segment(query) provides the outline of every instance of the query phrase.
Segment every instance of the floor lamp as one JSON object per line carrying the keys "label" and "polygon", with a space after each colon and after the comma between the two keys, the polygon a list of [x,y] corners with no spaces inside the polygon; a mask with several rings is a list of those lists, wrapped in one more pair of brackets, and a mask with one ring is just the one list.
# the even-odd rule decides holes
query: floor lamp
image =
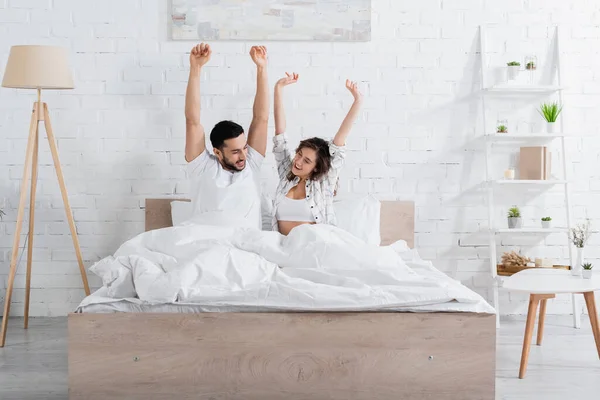
{"label": "floor lamp", "polygon": [[9,276],[0,335],[0,347],[4,347],[12,293],[17,267],[17,260],[21,231],[24,218],[28,179],[31,179],[29,207],[29,222],[26,282],[25,311],[24,329],[28,327],[31,270],[33,246],[34,218],[38,160],[39,130],[39,123],[43,121],[45,128],[60,188],[65,209],[86,295],[90,294],[89,287],[72,214],[58,155],[56,142],[51,126],[47,104],[41,102],[41,89],[70,89],[74,88],[72,76],[68,63],[68,55],[66,49],[54,46],[21,45],[11,47],[2,83],[2,87],[25,89],[33,89],[37,91],[37,101],[33,105],[28,141],[25,157],[24,168],[20,191],[20,195],[11,258]]}

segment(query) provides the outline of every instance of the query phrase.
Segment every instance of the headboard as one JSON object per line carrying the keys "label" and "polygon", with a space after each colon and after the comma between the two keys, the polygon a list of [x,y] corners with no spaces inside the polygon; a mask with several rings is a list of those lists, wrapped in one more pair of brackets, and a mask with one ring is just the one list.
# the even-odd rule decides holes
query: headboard
{"label": "headboard", "polygon": [[[414,248],[414,202],[410,201],[382,201],[381,206],[380,229],[382,245],[387,245],[399,240],[405,240],[410,248]],[[174,200],[189,201],[189,199],[177,198],[162,198],[158,199],[146,199],[145,204],[145,230],[147,231],[172,226],[172,219],[170,202]]]}

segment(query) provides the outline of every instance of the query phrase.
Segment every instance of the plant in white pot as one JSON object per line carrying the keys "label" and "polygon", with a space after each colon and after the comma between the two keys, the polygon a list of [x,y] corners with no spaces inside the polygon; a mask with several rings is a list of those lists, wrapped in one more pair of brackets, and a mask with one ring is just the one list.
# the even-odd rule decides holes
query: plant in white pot
{"label": "plant in white pot", "polygon": [[591,279],[593,266],[591,263],[585,263],[583,264],[582,265],[582,275],[584,279]]}
{"label": "plant in white pot", "polygon": [[549,229],[551,225],[551,222],[552,218],[550,217],[542,217],[541,220],[542,228],[547,229]]}
{"label": "plant in white pot", "polygon": [[508,216],[508,227],[511,229],[516,229],[521,228],[522,224],[520,209],[516,206],[514,206],[509,209]]}
{"label": "plant in white pot", "polygon": [[547,133],[554,133],[557,119],[560,114],[562,110],[562,106],[555,102],[551,103],[543,103],[538,111],[543,117],[546,121],[546,127]]}
{"label": "plant in white pot", "polygon": [[519,74],[520,68],[521,63],[516,61],[512,61],[507,63],[508,71],[508,79],[511,80],[515,80]]}
{"label": "plant in white pot", "polygon": [[588,240],[590,236],[590,223],[588,218],[585,223],[579,224],[575,227],[571,229],[569,233],[569,237],[571,241],[577,250],[577,258],[575,264],[571,270],[573,275],[581,275],[582,266],[584,263],[584,250]]}

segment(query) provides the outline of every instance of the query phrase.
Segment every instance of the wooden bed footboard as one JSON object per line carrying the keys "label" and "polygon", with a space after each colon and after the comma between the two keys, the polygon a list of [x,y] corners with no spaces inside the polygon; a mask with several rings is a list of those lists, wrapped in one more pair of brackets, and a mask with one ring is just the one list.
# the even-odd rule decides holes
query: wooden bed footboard
{"label": "wooden bed footboard", "polygon": [[496,336],[495,315],[470,313],[252,313],[150,314],[146,313],[70,314],[68,320],[69,344],[69,399],[189,399],[232,400],[359,399],[363,400],[422,399],[493,400],[495,396],[495,356]]}

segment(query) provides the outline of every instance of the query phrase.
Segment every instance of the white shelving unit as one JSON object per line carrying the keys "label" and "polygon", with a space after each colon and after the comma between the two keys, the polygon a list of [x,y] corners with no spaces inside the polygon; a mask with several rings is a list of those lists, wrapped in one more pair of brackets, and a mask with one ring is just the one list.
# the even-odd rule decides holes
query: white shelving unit
{"label": "white shelving unit", "polygon": [[492,134],[486,135],[486,139],[491,141],[502,142],[518,142],[541,141],[550,141],[561,138],[566,137],[563,135],[550,134],[542,133],[530,133],[532,134],[522,135],[498,134]]}
{"label": "white shelving unit", "polygon": [[[559,118],[560,133],[532,133],[521,135],[484,132],[486,161],[485,180],[486,184],[489,230],[490,269],[493,279],[493,304],[497,311],[497,327],[500,326],[499,292],[504,277],[498,276],[497,271],[498,256],[496,240],[499,235],[540,235],[564,232],[569,250],[569,263],[573,266],[573,251],[566,234],[571,228],[572,222],[570,191],[567,167],[567,160],[565,148],[564,117]],[[550,187],[554,185],[562,185],[564,189],[566,218],[567,226],[548,229],[532,227],[525,227],[517,229],[497,228],[494,213],[495,201],[495,192],[499,189],[504,189],[512,187],[518,190]],[[561,150],[562,177],[558,179],[542,180],[499,180],[492,178],[492,164],[491,159],[493,145],[497,143],[505,144],[514,142],[515,146],[532,143],[550,143],[560,139]],[[555,28],[555,47],[557,58],[555,84],[545,85],[518,85],[502,84],[486,87],[488,76],[486,58],[486,33],[485,26],[480,26],[480,51],[482,91],[481,101],[483,121],[485,129],[489,126],[487,118],[486,104],[490,96],[505,96],[512,97],[557,95],[559,103],[564,106],[562,74],[563,69],[560,50],[561,35],[558,27]],[[576,328],[580,328],[581,309],[574,295],[572,295],[574,322]]]}
{"label": "white shelving unit", "polygon": [[549,93],[565,89],[562,86],[546,85],[516,86],[518,85],[497,85],[487,88],[483,88],[484,91],[489,93],[508,94],[523,95],[532,94]]}
{"label": "white shelving unit", "polygon": [[490,230],[495,234],[499,235],[500,234],[508,234],[512,235],[521,234],[543,234],[562,233],[567,232],[567,228],[543,228],[527,227],[525,228],[519,228],[513,229],[505,228],[501,228]]}
{"label": "white shelving unit", "polygon": [[565,184],[569,183],[565,180],[552,179],[548,180],[496,180],[490,181],[497,185],[526,185],[530,186],[531,185],[544,186],[560,184]]}

